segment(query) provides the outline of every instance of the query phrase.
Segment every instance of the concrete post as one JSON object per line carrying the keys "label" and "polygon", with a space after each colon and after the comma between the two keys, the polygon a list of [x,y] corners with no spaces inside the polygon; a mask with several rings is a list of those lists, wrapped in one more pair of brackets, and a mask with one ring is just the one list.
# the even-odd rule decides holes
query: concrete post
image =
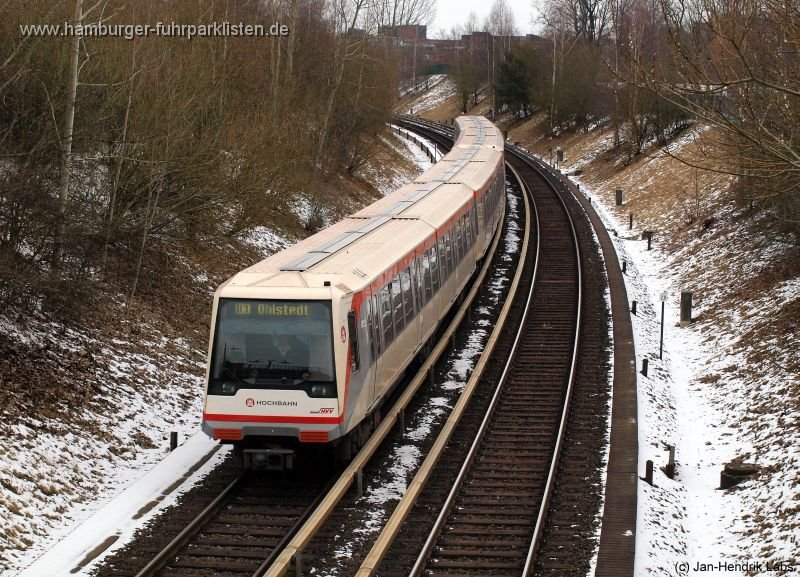
{"label": "concrete post", "polygon": [[690,291],[682,291],[681,294],[680,317],[680,322],[681,326],[688,326],[692,321],[692,297],[693,293]]}

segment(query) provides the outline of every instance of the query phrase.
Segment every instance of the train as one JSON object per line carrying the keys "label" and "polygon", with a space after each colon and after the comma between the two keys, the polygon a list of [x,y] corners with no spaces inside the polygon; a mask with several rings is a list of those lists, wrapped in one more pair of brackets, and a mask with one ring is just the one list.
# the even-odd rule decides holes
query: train
{"label": "train", "polygon": [[441,160],[411,182],[339,222],[234,275],[215,290],[213,301],[201,429],[210,437],[241,449],[247,467],[284,470],[293,468],[298,455],[307,449],[331,448],[339,460],[347,461],[366,441],[380,421],[380,408],[414,359],[427,352],[434,333],[484,257],[501,220],[505,207],[504,135],[485,117],[463,116],[455,119],[454,146]]}

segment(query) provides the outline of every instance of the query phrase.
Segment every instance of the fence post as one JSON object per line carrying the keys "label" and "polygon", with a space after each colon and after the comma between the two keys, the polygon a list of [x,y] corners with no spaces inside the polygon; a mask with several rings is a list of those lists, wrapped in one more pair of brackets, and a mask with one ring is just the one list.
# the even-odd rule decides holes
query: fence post
{"label": "fence post", "polygon": [[668,445],[669,456],[667,464],[665,468],[665,473],[669,479],[674,479],[675,473],[675,449],[674,445]]}
{"label": "fence post", "polygon": [[688,326],[692,321],[692,296],[694,294],[690,291],[682,291],[681,294],[680,317],[680,326]]}
{"label": "fence post", "polygon": [[653,460],[647,460],[646,463],[645,480],[649,485],[653,486]]}
{"label": "fence post", "polygon": [[616,206],[622,206],[623,202],[623,189],[619,188],[615,190],[616,200],[615,198],[616,203]]}

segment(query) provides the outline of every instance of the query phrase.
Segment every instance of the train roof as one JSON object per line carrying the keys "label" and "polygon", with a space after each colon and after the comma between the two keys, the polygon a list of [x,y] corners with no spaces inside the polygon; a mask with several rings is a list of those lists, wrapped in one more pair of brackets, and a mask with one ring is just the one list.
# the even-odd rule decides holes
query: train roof
{"label": "train roof", "polygon": [[501,151],[504,149],[504,140],[503,135],[499,129],[490,121],[482,116],[464,116],[456,118],[455,123],[460,142],[462,136],[466,136],[471,144],[490,147],[497,149]]}
{"label": "train roof", "polygon": [[420,243],[470,206],[476,190],[486,186],[485,172],[481,178],[482,169],[502,163],[502,143],[499,150],[482,143],[502,141],[502,135],[489,121],[481,117],[462,117],[457,119],[458,141],[450,153],[413,182],[403,186],[369,206],[304,240],[238,273],[219,288],[221,296],[243,296],[243,289],[274,288],[322,288],[326,280],[346,292],[358,290],[376,280],[386,268],[408,256]]}
{"label": "train roof", "polygon": [[461,183],[475,190],[480,190],[487,184],[483,175],[484,171],[489,167],[494,168],[504,161],[502,152],[488,149],[481,149],[479,153],[473,156],[456,157],[440,161],[430,169],[416,178],[414,182],[418,184],[441,182]]}
{"label": "train roof", "polygon": [[404,185],[392,194],[385,197],[354,214],[353,218],[371,218],[383,215],[401,218],[420,218],[437,228],[447,223],[447,218],[440,216],[450,211],[445,210],[451,207],[469,203],[474,196],[473,189],[460,183],[434,181],[426,183],[418,183],[414,182]]}

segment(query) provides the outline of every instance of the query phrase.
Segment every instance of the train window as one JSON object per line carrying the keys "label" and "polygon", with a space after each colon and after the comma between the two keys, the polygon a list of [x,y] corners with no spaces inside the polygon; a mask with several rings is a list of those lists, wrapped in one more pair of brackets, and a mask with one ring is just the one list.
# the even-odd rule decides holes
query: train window
{"label": "train window", "polygon": [[380,327],[379,312],[378,295],[374,293],[370,300],[372,313],[372,323],[371,327],[372,333],[370,337],[373,343],[373,351],[376,359],[380,355],[382,350],[381,341],[382,335]]}
{"label": "train window", "polygon": [[395,338],[399,337],[405,326],[403,308],[402,294],[399,276],[395,276],[392,280],[391,284],[393,315],[395,334]]}
{"label": "train window", "polygon": [[454,270],[454,257],[452,249],[451,235],[450,230],[444,235],[446,256],[448,268],[448,277]]}
{"label": "train window", "polygon": [[370,297],[365,300],[367,329],[367,342],[373,361],[377,356],[376,343],[374,325],[375,318],[373,306],[373,298]]}
{"label": "train window", "polygon": [[383,346],[382,350],[386,350],[393,340],[394,335],[392,319],[392,310],[390,289],[390,285],[386,285],[381,289],[380,294],[381,320],[383,328]]}
{"label": "train window", "polygon": [[458,263],[461,258],[461,226],[460,221],[456,221],[451,231],[453,248],[453,253],[454,263]]}
{"label": "train window", "polygon": [[450,232],[448,239],[449,256],[452,262],[453,273],[457,267],[458,263],[457,244],[457,222],[456,222]]}
{"label": "train window", "polygon": [[414,299],[416,310],[419,311],[423,308],[425,295],[424,292],[423,259],[421,254],[416,257],[413,264],[412,277],[414,288]]}
{"label": "train window", "polygon": [[433,288],[431,282],[431,268],[430,264],[429,255],[430,251],[426,251],[423,255],[422,263],[423,273],[424,292],[425,296],[425,302],[429,302],[432,298],[433,294]]}
{"label": "train window", "polygon": [[348,321],[348,328],[350,347],[351,372],[356,373],[360,370],[359,340],[358,337],[359,333],[357,323],[356,311],[351,309],[348,313],[347,317]]}
{"label": "train window", "polygon": [[473,245],[473,236],[471,216],[472,211],[470,210],[464,217],[466,245],[468,251]]}
{"label": "train window", "polygon": [[304,390],[311,396],[331,398],[336,396],[332,330],[331,301],[294,300],[232,299],[221,298],[218,303],[209,372],[208,394],[233,396],[241,389],[281,389]]}
{"label": "train window", "polygon": [[445,243],[445,239],[443,235],[438,241],[438,260],[440,267],[441,286],[443,285],[448,277],[449,268],[446,254]]}
{"label": "train window", "polygon": [[372,328],[372,315],[371,298],[367,297],[364,301],[362,307],[366,329],[366,346],[370,351],[372,360],[375,356],[374,348],[373,350],[374,342],[372,336],[373,335]]}
{"label": "train window", "polygon": [[428,250],[430,267],[432,293],[434,294],[438,291],[440,284],[440,274],[438,265],[438,261],[436,243]]}
{"label": "train window", "polygon": [[405,313],[405,324],[408,325],[413,318],[414,312],[411,283],[411,274],[410,269],[406,269],[400,274],[403,303]]}

